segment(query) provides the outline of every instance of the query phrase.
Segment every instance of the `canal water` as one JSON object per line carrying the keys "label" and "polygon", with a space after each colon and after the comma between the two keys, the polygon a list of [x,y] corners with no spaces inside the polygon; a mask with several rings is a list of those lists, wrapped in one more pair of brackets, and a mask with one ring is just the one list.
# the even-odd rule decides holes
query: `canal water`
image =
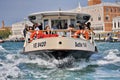
{"label": "canal water", "polygon": [[68,57],[62,60],[57,60],[53,58],[51,59],[46,55],[45,54],[42,58],[41,56],[27,55],[21,54],[23,47],[23,42],[7,42],[3,43],[0,43],[0,80],[120,80],[120,42],[96,42],[99,51],[98,53],[91,56],[89,61],[81,60],[76,60],[71,56]]}

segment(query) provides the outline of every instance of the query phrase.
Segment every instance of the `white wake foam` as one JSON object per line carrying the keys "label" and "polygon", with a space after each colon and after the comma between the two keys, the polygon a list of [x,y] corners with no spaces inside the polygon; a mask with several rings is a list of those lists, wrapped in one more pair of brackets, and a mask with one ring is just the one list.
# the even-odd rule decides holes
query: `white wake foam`
{"label": "white wake foam", "polygon": [[104,56],[102,60],[98,60],[97,63],[99,65],[109,64],[113,63],[120,62],[120,56],[116,56],[119,55],[120,55],[120,51],[116,49],[112,49],[112,50],[105,51],[108,53],[106,56]]}
{"label": "white wake foam", "polygon": [[4,47],[0,45],[0,54],[9,53],[9,51],[7,51]]}

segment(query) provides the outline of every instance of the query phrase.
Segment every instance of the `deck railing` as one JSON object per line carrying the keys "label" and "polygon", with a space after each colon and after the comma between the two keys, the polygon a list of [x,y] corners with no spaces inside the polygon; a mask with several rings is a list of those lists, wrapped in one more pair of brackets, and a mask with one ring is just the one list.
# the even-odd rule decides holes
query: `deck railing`
{"label": "deck railing", "polygon": [[[70,30],[66,29],[68,30],[64,29],[58,29],[60,30],[38,30],[41,31],[44,35],[48,35],[47,37],[67,37],[74,38],[74,34],[77,30],[74,29]],[[94,38],[94,36],[93,32],[90,30],[88,30],[89,34],[89,36],[92,38],[88,40],[91,40],[92,43],[94,40],[93,36]],[[31,40],[30,36],[32,35],[27,35],[26,37],[26,41],[28,44],[30,39]],[[84,34],[81,34],[80,35],[79,34],[77,38],[80,38],[86,40],[83,35]],[[51,35],[49,36],[50,35],[45,33],[48,31],[50,31],[50,33]],[[31,34],[36,31],[34,30],[29,32],[31,33],[29,34]],[[53,35],[56,34],[59,36],[51,36],[53,33]],[[83,36],[82,38],[81,35]],[[43,38],[45,38],[44,36]],[[37,34],[37,31],[36,32]],[[33,40],[34,40],[34,39],[33,38]]]}

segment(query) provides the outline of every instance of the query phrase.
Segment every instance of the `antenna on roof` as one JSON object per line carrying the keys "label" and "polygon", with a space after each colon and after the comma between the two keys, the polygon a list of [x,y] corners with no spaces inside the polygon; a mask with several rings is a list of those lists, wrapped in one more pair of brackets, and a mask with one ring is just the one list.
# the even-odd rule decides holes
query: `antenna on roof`
{"label": "antenna on roof", "polygon": [[79,0],[78,5],[77,12],[80,12],[81,11],[81,7],[80,2]]}
{"label": "antenna on roof", "polygon": [[59,11],[61,11],[61,8],[59,8]]}
{"label": "antenna on roof", "polygon": [[81,8],[80,2],[79,1],[78,7]]}

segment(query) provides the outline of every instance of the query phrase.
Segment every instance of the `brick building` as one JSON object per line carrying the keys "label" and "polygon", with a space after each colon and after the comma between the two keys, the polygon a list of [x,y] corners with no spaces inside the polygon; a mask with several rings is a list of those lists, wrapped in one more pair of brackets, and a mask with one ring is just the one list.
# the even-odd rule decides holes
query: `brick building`
{"label": "brick building", "polygon": [[112,26],[113,26],[112,22],[113,18],[118,17],[116,16],[120,16],[120,5],[117,3],[113,3],[105,2],[105,3],[100,0],[88,0],[88,6],[82,8],[82,12],[88,13],[92,16],[91,17],[90,21],[96,32],[107,32],[112,31]]}
{"label": "brick building", "polygon": [[101,3],[101,0],[88,0],[88,6],[99,4]]}

